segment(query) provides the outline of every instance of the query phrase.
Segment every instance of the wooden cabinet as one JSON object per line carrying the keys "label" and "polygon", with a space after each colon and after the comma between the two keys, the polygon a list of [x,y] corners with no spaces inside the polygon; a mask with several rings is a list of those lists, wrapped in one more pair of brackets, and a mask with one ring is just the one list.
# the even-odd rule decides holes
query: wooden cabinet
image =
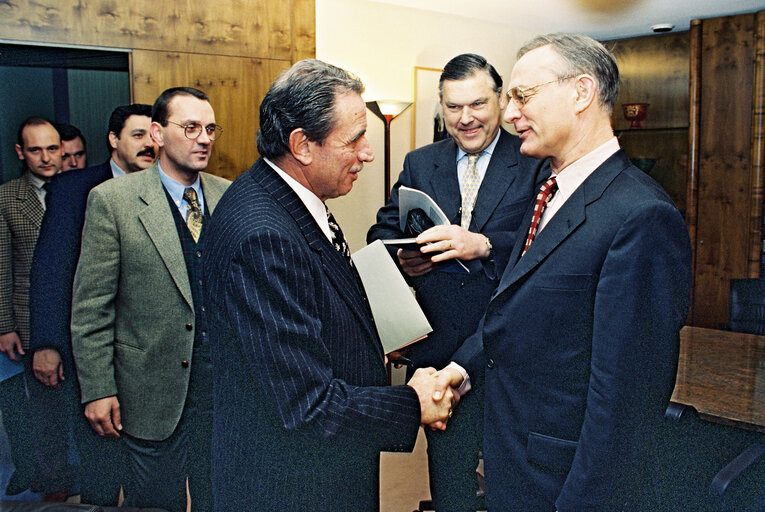
{"label": "wooden cabinet", "polygon": [[[689,32],[681,32],[662,35],[609,41],[605,43],[614,54],[619,65],[621,81],[619,96],[612,117],[615,133],[630,158],[663,186],[680,210],[684,212],[686,208],[686,177],[688,148],[689,76]],[[622,106],[627,103],[649,103],[647,117],[640,123],[642,128],[630,128],[630,122],[624,117]]]}
{"label": "wooden cabinet", "polygon": [[[612,121],[620,143],[631,158],[647,158],[657,161],[649,173],[665,188],[686,217],[694,255],[692,306],[688,321],[692,325],[717,328],[728,321],[730,279],[760,276],[763,246],[763,168],[765,157],[765,11],[754,13],[692,21],[690,32],[636,38],[606,42],[618,59],[623,83]],[[631,129],[621,110],[621,103],[647,102],[651,104],[641,129]]]}

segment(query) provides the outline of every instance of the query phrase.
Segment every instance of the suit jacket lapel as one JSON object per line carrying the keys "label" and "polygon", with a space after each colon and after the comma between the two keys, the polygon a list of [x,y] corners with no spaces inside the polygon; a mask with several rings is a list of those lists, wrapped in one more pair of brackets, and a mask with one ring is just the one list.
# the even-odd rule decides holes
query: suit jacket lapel
{"label": "suit jacket lapel", "polygon": [[21,203],[20,211],[27,217],[31,224],[39,230],[45,211],[34,189],[34,186],[29,179],[27,170],[23,176],[22,186],[18,190],[17,198]]}
{"label": "suit jacket lapel", "polygon": [[461,205],[461,195],[457,173],[456,159],[457,151],[456,143],[450,140],[450,147],[448,151],[441,151],[436,159],[433,163],[433,171],[431,175],[430,183],[434,192],[432,197],[446,215],[448,219],[459,224],[459,213]]}
{"label": "suit jacket lapel", "polygon": [[531,220],[533,209],[533,203],[526,214],[522,223],[524,235],[518,237],[510,257],[510,262],[516,262],[514,266],[508,266],[497,289],[497,295],[503,291],[535,268],[559,245],[586,220],[586,209],[588,205],[600,199],[608,185],[615,179],[617,175],[629,165],[626,155],[622,149],[608,159],[589,176],[572,195],[548,223],[542,231],[538,232],[526,254],[520,257]]}
{"label": "suit jacket lapel", "polygon": [[176,227],[164,189],[159,177],[159,172],[156,163],[141,174],[143,184],[140,189],[139,196],[145,206],[139,213],[139,219],[159,254],[179,290],[188,304],[193,310],[193,301],[185,262]]}
{"label": "suit jacket lapel", "polygon": [[513,182],[517,177],[510,169],[518,164],[516,152],[512,151],[510,136],[504,129],[500,128],[500,137],[496,145],[478,193],[473,214],[473,221],[480,232]]}
{"label": "suit jacket lapel", "polygon": [[374,348],[382,355],[381,348],[374,326],[370,323],[367,316],[362,314],[360,305],[365,303],[365,297],[361,283],[356,270],[349,265],[343,256],[334,247],[320,228],[313,217],[298,196],[286,182],[262,160],[259,160],[254,177],[276,199],[293,218],[301,231],[311,249],[319,253],[322,265],[328,278],[333,284],[349,308],[368,332]]}

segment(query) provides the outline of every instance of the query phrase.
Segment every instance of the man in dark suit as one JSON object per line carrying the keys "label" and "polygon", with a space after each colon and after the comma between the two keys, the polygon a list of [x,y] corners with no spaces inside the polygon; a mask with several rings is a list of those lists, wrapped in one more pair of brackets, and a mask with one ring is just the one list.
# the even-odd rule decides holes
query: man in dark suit
{"label": "man in dark suit", "polygon": [[261,103],[257,146],[262,158],[236,180],[222,198],[210,224],[204,262],[215,381],[213,473],[216,510],[371,511],[379,509],[379,451],[384,450],[412,450],[420,424],[448,418],[449,400],[434,409],[432,369],[418,371],[408,385],[388,387],[383,351],[360,279],[348,256],[346,241],[323,201],[349,193],[365,162],[373,161],[373,151],[366,138],[366,114],[362,83],[345,71],[317,60],[304,60],[278,77]]}
{"label": "man in dark suit", "polygon": [[[418,238],[423,242],[422,252],[400,249],[394,255],[416,291],[417,299],[434,329],[426,339],[411,346],[410,358],[414,367],[443,367],[460,344],[474,332],[506,264],[525,210],[538,188],[542,162],[519,154],[520,140],[500,127],[503,105],[502,80],[495,68],[482,57],[474,54],[463,54],[449,60],[440,78],[439,87],[444,123],[450,138],[409,153],[387,204],[378,211],[377,222],[369,231],[367,240],[405,238],[399,226],[399,188],[405,186],[428,193],[452,221],[452,225],[431,228]],[[464,397],[445,431],[426,429],[431,496],[437,511],[476,510],[476,471],[482,435],[482,403],[479,390]],[[469,266],[470,272],[456,272],[444,263],[457,257]],[[471,167],[471,155],[478,156]],[[549,169],[545,169],[543,179],[549,175]]]}
{"label": "man in dark suit", "polygon": [[[618,92],[619,72],[614,58],[601,44],[585,36],[555,34],[537,37],[519,50],[519,58],[510,77],[509,102],[504,120],[514,123],[522,142],[522,154],[549,159],[554,175],[544,184],[523,223],[529,235],[519,238],[477,333],[466,341],[453,358],[473,379],[484,373],[485,404],[484,443],[487,499],[489,510],[582,511],[660,510],[665,487],[657,476],[663,418],[675,381],[680,331],[689,309],[691,253],[687,230],[682,217],[660,186],[631,163],[611,131],[610,117]],[[453,364],[443,371],[444,384],[456,385],[466,379]]]}
{"label": "man in dark suit", "polygon": [[90,191],[82,237],[82,246],[74,281],[71,324],[73,353],[86,416],[97,435],[122,438],[130,460],[125,504],[137,507],[159,507],[171,512],[186,511],[186,478],[194,512],[211,509],[210,458],[210,438],[212,425],[212,378],[201,276],[201,251],[205,241],[204,226],[229,182],[205,172],[214,144],[221,131],[206,93],[186,87],[165,90],[153,104],[150,134],[160,148],[159,159],[148,169],[104,182]]}
{"label": "man in dark suit", "polygon": [[58,465],[66,466],[70,425],[79,451],[81,465],[80,484],[81,503],[116,506],[125,470],[122,445],[117,439],[101,438],[95,434],[82,414],[77,383],[75,378],[70,336],[71,292],[80,249],[81,236],[88,194],[91,189],[110,178],[145,169],[154,163],[158,148],[150,136],[151,106],[143,104],[118,106],[112,113],[108,123],[108,138],[111,149],[111,158],[102,164],[57,175],[49,184],[47,205],[33,259],[30,277],[30,350],[33,354],[33,372],[39,383],[30,383],[30,391],[42,425],[45,442],[41,443],[48,455],[47,460],[63,459]]}
{"label": "man in dark suit", "polygon": [[[16,362],[23,358],[26,367],[30,364],[26,351],[29,347],[29,275],[33,254],[45,208],[46,184],[61,170],[61,150],[59,134],[47,119],[32,116],[21,124],[15,149],[24,166],[24,173],[19,177],[0,186],[0,350],[4,356]],[[18,494],[29,488],[35,475],[35,459],[34,430],[29,417],[29,406],[23,372],[0,382],[0,408],[8,437],[15,469],[6,489],[6,495]],[[40,474],[42,490],[51,493],[65,490],[54,489],[48,475]]]}

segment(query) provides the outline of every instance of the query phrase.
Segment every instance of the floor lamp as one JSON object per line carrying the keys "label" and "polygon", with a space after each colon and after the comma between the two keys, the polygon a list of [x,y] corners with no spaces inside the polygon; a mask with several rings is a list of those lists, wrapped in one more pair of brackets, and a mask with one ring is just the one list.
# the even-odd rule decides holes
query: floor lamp
{"label": "floor lamp", "polygon": [[385,146],[384,155],[384,197],[386,204],[389,197],[390,189],[390,123],[412,104],[410,102],[391,100],[378,100],[366,102],[367,108],[383,121],[384,125]]}

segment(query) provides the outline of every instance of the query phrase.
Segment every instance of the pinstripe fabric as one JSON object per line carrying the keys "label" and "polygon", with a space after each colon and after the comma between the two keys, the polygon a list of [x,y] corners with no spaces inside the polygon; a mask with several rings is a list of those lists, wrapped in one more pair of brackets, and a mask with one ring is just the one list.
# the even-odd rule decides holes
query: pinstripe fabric
{"label": "pinstripe fabric", "polygon": [[0,186],[0,334],[16,331],[25,350],[29,347],[29,275],[35,246],[44,213],[44,209],[29,180],[27,172],[19,178],[10,181]]}
{"label": "pinstripe fabric", "polygon": [[207,229],[204,262],[215,384],[213,467],[216,510],[378,510],[378,459],[380,450],[411,450],[419,425],[419,405],[415,392],[406,386],[388,387],[382,351],[358,276],[326,238],[295,192],[261,160],[236,180],[222,198]]}

